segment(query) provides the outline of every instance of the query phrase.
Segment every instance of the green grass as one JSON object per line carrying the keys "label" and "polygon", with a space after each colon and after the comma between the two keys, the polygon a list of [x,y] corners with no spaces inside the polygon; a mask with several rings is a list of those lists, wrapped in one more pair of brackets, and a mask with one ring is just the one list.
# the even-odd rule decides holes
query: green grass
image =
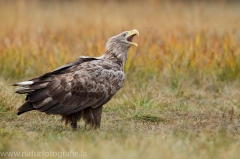
{"label": "green grass", "polygon": [[[126,158],[133,159],[156,158],[201,159],[224,158],[235,159],[240,158],[240,84],[239,80],[240,56],[240,23],[239,4],[222,1],[217,3],[195,2],[184,3],[180,2],[132,2],[128,1],[100,3],[101,2],[55,1],[48,2],[42,1],[0,1],[0,124],[0,152],[48,152],[58,153],[60,159],[62,152],[83,152],[81,158]],[[101,129],[96,131],[89,128],[85,129],[82,122],[79,131],[72,131],[70,126],[65,127],[60,116],[48,115],[34,111],[18,116],[16,115],[17,109],[24,101],[24,95],[15,95],[11,84],[33,78],[73,60],[78,56],[84,55],[97,56],[103,54],[105,44],[108,38],[124,30],[129,30],[135,28],[139,30],[141,36],[134,38],[139,46],[131,48],[125,68],[127,80],[123,87],[110,102],[104,105]],[[36,158],[54,158],[42,155]],[[11,156],[4,158],[18,158]]]}
{"label": "green grass", "polygon": [[[186,90],[175,90],[162,86],[163,90],[159,90],[154,87],[161,87],[161,84],[157,83],[146,86],[146,88],[132,88],[133,83],[128,81],[123,89],[104,107],[101,130],[95,131],[89,128],[85,129],[83,125],[78,131],[72,131],[70,126],[65,127],[59,116],[49,115],[37,112],[31,112],[24,114],[19,117],[16,114],[16,108],[23,102],[24,98],[18,95],[14,97],[12,89],[9,89],[10,84],[5,82],[1,83],[1,95],[5,95],[2,99],[0,122],[1,123],[0,134],[0,151],[32,151],[37,152],[41,151],[66,152],[74,151],[79,152],[83,151],[87,153],[86,158],[108,158],[112,156],[115,158],[206,158],[238,158],[240,147],[240,134],[239,125],[240,117],[239,104],[240,102],[238,97],[240,94],[237,88],[238,84],[225,85],[225,83],[217,85],[220,91],[216,92],[215,89],[206,89],[204,85],[197,89],[193,86],[188,86]],[[42,156],[39,158],[46,158]]]}

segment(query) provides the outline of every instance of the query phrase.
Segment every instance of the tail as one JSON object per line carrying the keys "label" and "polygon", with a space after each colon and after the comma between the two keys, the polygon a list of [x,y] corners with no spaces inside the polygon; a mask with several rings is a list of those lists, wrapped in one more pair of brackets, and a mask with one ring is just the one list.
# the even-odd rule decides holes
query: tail
{"label": "tail", "polygon": [[25,102],[22,106],[18,108],[18,112],[17,115],[21,115],[21,114],[32,110],[36,110],[35,109],[31,103],[27,101],[28,102]]}
{"label": "tail", "polygon": [[15,89],[15,93],[21,94],[25,94],[30,93],[36,90],[43,88],[45,88],[49,82],[50,81],[43,81],[45,80],[39,81],[40,80],[36,78],[36,79],[30,81],[26,81],[13,84],[12,86],[19,86]]}
{"label": "tail", "polygon": [[[26,100],[27,100],[29,94],[30,92],[30,94],[36,90],[38,90],[42,88],[47,87],[45,86],[49,83],[47,82],[37,82],[33,80],[29,81],[20,82],[15,84],[13,84],[13,86],[17,86],[16,90],[15,88],[15,93],[22,94],[27,94],[27,96]],[[26,101],[21,107],[18,108],[18,111],[17,115],[19,115],[26,112],[33,110],[36,110],[36,108],[34,108],[32,103],[30,101]]]}
{"label": "tail", "polygon": [[34,91],[30,88],[28,87],[34,83],[33,81],[23,81],[25,82],[21,82],[13,84],[13,86],[17,86],[19,87],[15,89],[15,93],[22,94],[28,93],[32,91]]}

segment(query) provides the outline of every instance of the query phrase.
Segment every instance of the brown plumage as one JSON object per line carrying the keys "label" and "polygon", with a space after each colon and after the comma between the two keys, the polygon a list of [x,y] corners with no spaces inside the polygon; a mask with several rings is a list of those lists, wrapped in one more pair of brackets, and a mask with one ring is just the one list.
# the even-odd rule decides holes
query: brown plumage
{"label": "brown plumage", "polygon": [[140,35],[136,29],[131,31],[126,31],[109,39],[106,45],[106,51],[101,57],[79,57],[77,61],[67,64],[41,76],[27,81],[14,84],[13,86],[18,86],[16,89],[16,93],[23,94],[27,94],[26,101],[18,110],[18,115],[32,110],[36,110],[50,114],[57,114],[62,116],[62,119],[66,124],[71,123],[72,128],[77,129],[77,122],[82,118],[86,123],[95,128],[99,128],[100,126],[103,105],[107,103],[123,85],[125,80],[124,67],[125,61],[126,63],[129,48],[133,45],[138,45],[132,41],[132,40],[135,35]]}

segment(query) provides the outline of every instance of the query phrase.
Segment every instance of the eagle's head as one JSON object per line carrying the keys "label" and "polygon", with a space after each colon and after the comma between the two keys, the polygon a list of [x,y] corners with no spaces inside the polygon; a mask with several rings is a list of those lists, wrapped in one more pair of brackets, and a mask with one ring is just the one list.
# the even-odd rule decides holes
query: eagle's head
{"label": "eagle's head", "polygon": [[133,42],[133,39],[135,35],[138,35],[139,37],[139,33],[138,30],[135,29],[130,31],[125,31],[119,34],[108,39],[108,41],[106,45],[106,50],[108,50],[116,48],[128,49],[133,45],[138,46],[137,43]]}
{"label": "eagle's head", "polygon": [[117,61],[121,64],[122,68],[127,59],[128,53],[129,48],[133,45],[138,46],[137,43],[133,42],[133,37],[136,35],[140,36],[138,30],[135,29],[130,31],[125,31],[117,35],[110,38],[109,39],[106,45],[106,51],[104,55],[102,55],[106,58],[110,59],[114,61]]}

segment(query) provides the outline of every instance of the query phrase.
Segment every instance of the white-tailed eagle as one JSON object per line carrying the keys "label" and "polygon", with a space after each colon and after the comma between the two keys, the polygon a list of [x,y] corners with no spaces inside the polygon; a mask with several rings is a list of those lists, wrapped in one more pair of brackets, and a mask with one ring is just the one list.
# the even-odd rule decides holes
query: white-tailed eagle
{"label": "white-tailed eagle", "polygon": [[109,39],[106,45],[106,51],[101,57],[91,57],[83,56],[78,58],[78,60],[60,67],[39,77],[26,81],[13,84],[13,86],[18,86],[16,89],[16,93],[21,94],[27,94],[25,103],[20,107],[18,109],[18,115],[19,115],[28,111],[35,110],[49,114],[57,114],[62,116],[62,121],[65,121],[65,124],[71,123],[72,129],[77,129],[77,122],[82,119],[93,128],[100,128],[100,125],[103,105],[107,103],[123,85],[125,80],[124,65],[127,59],[129,48],[133,45],[138,45],[133,40],[134,35],[140,35],[136,29],[130,31],[126,31],[110,38]]}

